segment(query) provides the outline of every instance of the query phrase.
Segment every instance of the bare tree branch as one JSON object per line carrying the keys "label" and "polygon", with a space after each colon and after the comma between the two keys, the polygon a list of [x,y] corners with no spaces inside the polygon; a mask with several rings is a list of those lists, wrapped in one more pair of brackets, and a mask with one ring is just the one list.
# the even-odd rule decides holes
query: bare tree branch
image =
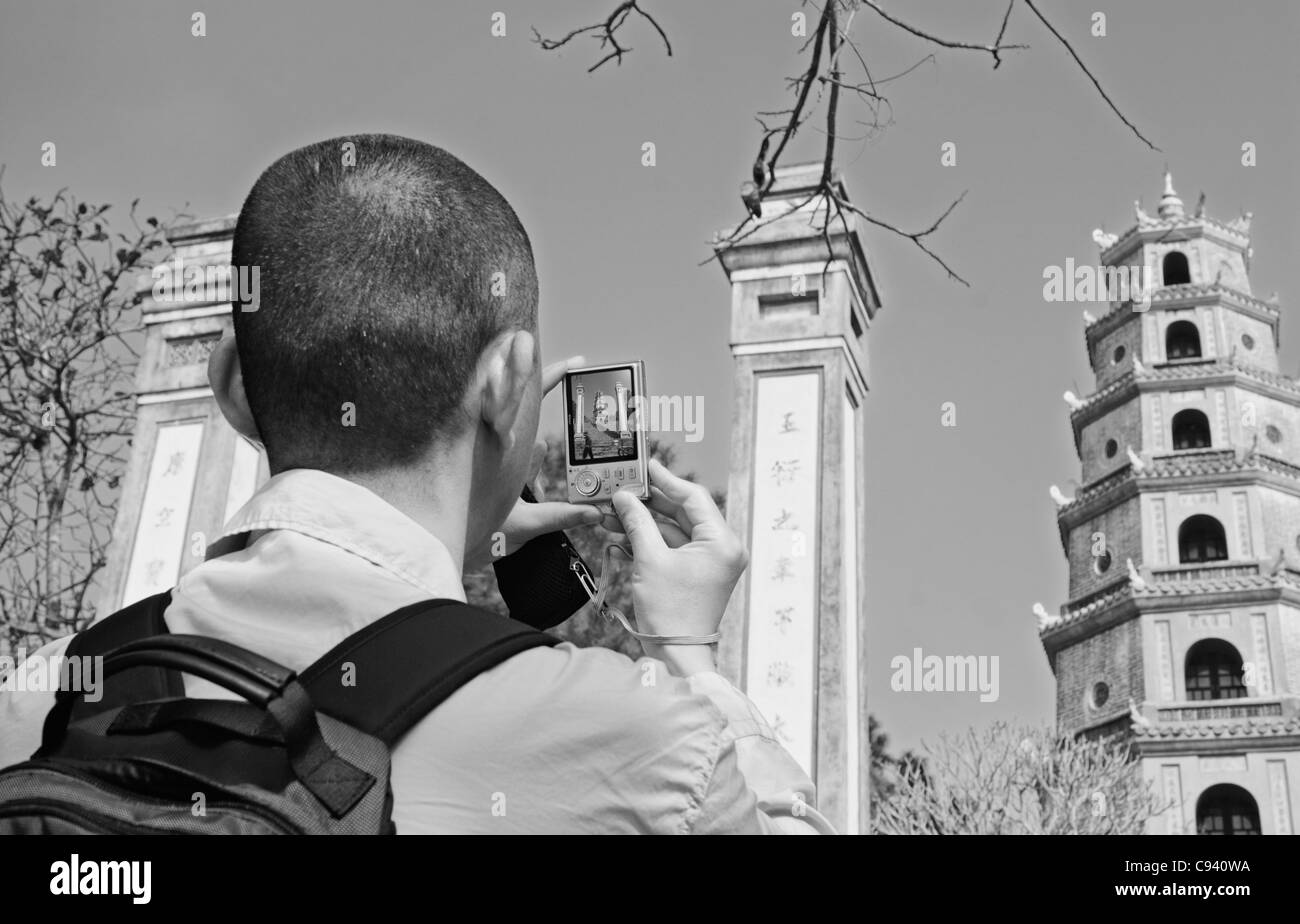
{"label": "bare tree branch", "polygon": [[969,288],[969,282],[957,273],[936,253],[927,246],[924,239],[933,234],[952,212],[966,197],[968,191],[963,191],[928,228],[917,232],[907,232],[890,223],[876,218],[849,202],[841,200],[837,194],[831,194],[837,208],[846,209],[858,215],[871,224],[893,233],[911,242],[941,267],[951,279]]}
{"label": "bare tree branch", "polygon": [[[1014,7],[1016,0],[1009,0],[998,34],[993,43],[996,48],[1000,46],[1008,25],[1011,13]],[[995,71],[1000,66],[1001,62],[1001,57],[999,52],[995,50],[994,55],[995,62],[994,67]]]}
{"label": "bare tree branch", "polygon": [[1028,45],[1018,44],[1003,45],[1001,41],[1005,30],[1005,24],[994,43],[990,45],[983,45],[947,39],[921,29],[891,15],[872,0],[859,0],[862,4],[869,7],[888,22],[909,33],[939,46],[951,49],[981,51],[991,54],[996,62],[1000,61],[1000,52],[1006,50],[1020,50],[1027,49]]}
{"label": "bare tree branch", "polygon": [[837,22],[836,3],[832,0],[826,3],[826,21],[829,28],[828,46],[830,55],[829,66],[830,70],[829,81],[830,87],[826,121],[826,143],[821,182],[825,187],[831,183],[834,166],[834,154],[839,95],[841,87],[841,72],[838,59],[839,53],[840,33]]}
{"label": "bare tree branch", "polygon": [[[807,71],[799,80],[801,88],[787,124],[781,132],[781,138],[775,150],[766,162],[768,179],[763,191],[770,187],[775,175],[775,169],[786,146],[794,136],[802,122],[801,118],[814,79],[820,71],[820,63],[825,36],[830,19],[830,9],[837,0],[828,0],[823,10],[814,36],[811,60]],[[776,132],[770,131],[763,137],[765,142]],[[765,143],[760,147],[760,158],[762,157],[762,148],[766,147]]]}
{"label": "bare tree branch", "polygon": [[[927,240],[965,197],[964,191],[927,229],[907,232],[891,222],[874,216],[842,199],[836,189],[836,146],[841,137],[843,90],[852,93],[868,110],[869,120],[855,120],[867,130],[860,140],[869,139],[892,124],[892,106],[880,87],[913,73],[923,62],[936,60],[932,53],[903,71],[888,78],[875,80],[867,61],[849,32],[856,9],[865,5],[887,23],[912,36],[942,48],[989,54],[997,70],[1006,51],[1028,49],[1027,45],[1005,41],[1016,0],[1008,0],[994,40],[989,45],[950,38],[918,26],[885,10],[878,0],[823,0],[814,32],[800,47],[800,54],[808,53],[808,66],[800,75],[786,79],[788,90],[794,94],[794,104],[788,109],[758,111],[756,118],[762,130],[751,182],[741,192],[750,213],[731,233],[714,241],[713,259],[787,212],[762,217],[761,199],[771,188],[789,145],[825,99],[824,129],[825,141],[820,184],[813,196],[793,208],[801,209],[820,196],[824,198],[824,209],[819,205],[812,210],[823,217],[820,231],[828,249],[827,267],[831,259],[830,221],[839,221],[847,231],[846,212],[858,215],[866,222],[908,240],[944,269],[948,277],[964,285],[970,285],[928,245]],[[604,22],[576,29],[557,41],[535,36],[543,49],[553,50],[584,34],[597,38],[602,50],[609,49],[588,71],[592,71],[612,59],[619,63],[628,49],[619,43],[615,34],[633,11],[650,20],[671,53],[666,33],[650,14],[631,1],[619,3]],[[1069,43],[1031,0],[1022,0],[1079,65],[1108,106],[1139,139],[1153,149],[1158,150],[1119,109]],[[861,78],[845,79],[840,58],[847,47],[861,72]],[[772,125],[766,119],[780,119]]]}
{"label": "bare tree branch", "polygon": [[1159,151],[1160,149],[1144,136],[1137,128],[1119,109],[1075,51],[1073,47],[1039,10],[1032,0],[1022,0],[1025,4],[1054,36],[1059,40],[1092,83],[1109,107],[1136,136],[1152,150]]}
{"label": "bare tree branch", "polygon": [[671,57],[673,53],[671,44],[665,32],[653,16],[638,6],[637,0],[623,0],[603,22],[575,29],[559,39],[546,39],[533,27],[534,39],[543,50],[551,51],[563,47],[578,36],[587,35],[597,39],[600,50],[611,49],[586,70],[592,73],[611,59],[621,66],[623,56],[634,49],[619,44],[617,33],[632,12],[636,12],[649,22],[658,33],[664,44],[667,55]]}

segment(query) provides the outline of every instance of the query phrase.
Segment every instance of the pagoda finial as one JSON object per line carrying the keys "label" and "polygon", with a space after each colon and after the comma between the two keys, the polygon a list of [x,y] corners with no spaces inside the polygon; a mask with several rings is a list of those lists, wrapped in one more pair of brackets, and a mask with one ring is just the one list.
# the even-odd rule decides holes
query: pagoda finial
{"label": "pagoda finial", "polygon": [[1165,185],[1163,194],[1158,207],[1158,213],[1162,219],[1178,219],[1184,217],[1184,208],[1183,203],[1174,190],[1171,172],[1167,168],[1164,175]]}

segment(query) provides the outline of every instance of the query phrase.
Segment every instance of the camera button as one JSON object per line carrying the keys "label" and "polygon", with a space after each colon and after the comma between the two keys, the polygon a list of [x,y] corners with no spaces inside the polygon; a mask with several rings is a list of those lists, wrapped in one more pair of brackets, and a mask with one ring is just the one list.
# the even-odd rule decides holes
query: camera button
{"label": "camera button", "polygon": [[599,492],[601,485],[601,480],[593,471],[583,471],[578,474],[574,484],[575,489],[581,494],[585,496],[593,496]]}

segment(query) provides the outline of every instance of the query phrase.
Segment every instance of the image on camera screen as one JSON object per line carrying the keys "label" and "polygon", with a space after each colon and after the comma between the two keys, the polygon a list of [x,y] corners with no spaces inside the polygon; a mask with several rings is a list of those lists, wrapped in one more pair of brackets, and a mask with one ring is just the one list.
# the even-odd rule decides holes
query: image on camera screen
{"label": "image on camera screen", "polygon": [[568,377],[568,404],[571,463],[576,465],[590,462],[635,460],[638,450],[632,367],[618,367],[599,371],[571,373]]}

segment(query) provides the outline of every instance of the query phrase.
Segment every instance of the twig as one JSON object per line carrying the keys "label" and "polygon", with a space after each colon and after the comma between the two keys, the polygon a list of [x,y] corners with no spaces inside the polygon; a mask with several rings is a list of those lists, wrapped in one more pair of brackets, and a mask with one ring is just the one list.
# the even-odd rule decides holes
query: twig
{"label": "twig", "polygon": [[533,27],[534,40],[544,50],[550,51],[560,48],[579,36],[589,34],[598,39],[600,49],[612,49],[586,70],[591,73],[612,59],[620,66],[624,55],[634,49],[619,44],[616,34],[632,12],[636,12],[649,22],[658,33],[663,42],[668,56],[673,56],[672,46],[664,30],[653,16],[638,6],[637,0],[623,0],[603,22],[575,29],[559,39],[546,39]]}
{"label": "twig", "polygon": [[1054,36],[1059,40],[1092,83],[1109,107],[1136,136],[1151,149],[1155,151],[1161,150],[1145,137],[1129,119],[1125,117],[1111,98],[1101,86],[1097,79],[1084,63],[1071,45],[1057,29],[1051,24],[1035,5],[1033,0],[1022,0],[1025,4]]}
{"label": "twig", "polygon": [[996,61],[1000,60],[999,52],[1005,50],[1019,50],[1028,49],[1026,44],[1000,44],[1004,33],[999,34],[993,45],[984,45],[947,39],[935,35],[912,25],[888,13],[873,0],[861,0],[862,4],[869,7],[888,22],[915,36],[945,48],[986,52],[992,55]]}
{"label": "twig", "polygon": [[[1009,21],[1010,16],[1016,0],[1009,0],[998,34],[994,42],[995,48],[999,46],[1005,34]],[[1000,52],[994,51],[994,57],[995,61],[994,66],[995,71],[1000,66],[1001,62]]]}
{"label": "twig", "polygon": [[930,226],[920,232],[907,232],[890,223],[877,219],[850,202],[841,201],[836,194],[835,199],[840,206],[859,215],[868,222],[909,240],[943,268],[950,278],[968,287],[970,284],[924,243],[924,239],[935,232],[942,223],[965,198],[967,191],[963,191]]}
{"label": "twig", "polygon": [[789,121],[775,150],[768,161],[768,176],[767,187],[760,192],[765,192],[771,185],[775,178],[775,171],[781,155],[801,123],[801,117],[814,78],[819,72],[823,43],[830,16],[829,9],[837,0],[827,0],[817,27],[813,46],[812,57]]}

